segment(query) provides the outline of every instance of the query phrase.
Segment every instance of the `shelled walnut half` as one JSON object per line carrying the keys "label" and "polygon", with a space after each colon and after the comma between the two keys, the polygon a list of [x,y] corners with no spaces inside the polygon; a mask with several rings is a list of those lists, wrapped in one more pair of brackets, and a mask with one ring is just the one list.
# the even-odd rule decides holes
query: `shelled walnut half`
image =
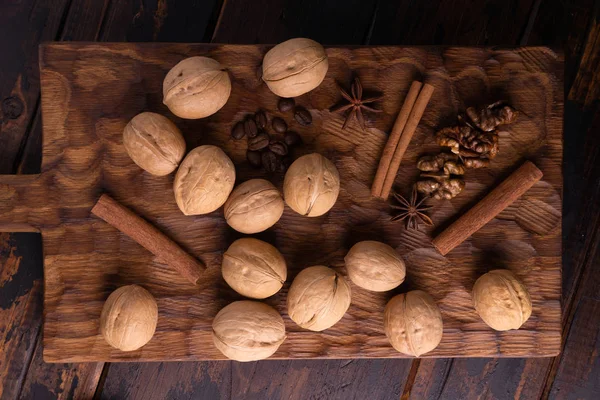
{"label": "shelled walnut half", "polygon": [[417,163],[417,168],[422,171],[418,182],[416,183],[417,191],[432,197],[437,200],[446,199],[452,199],[464,189],[465,185],[462,175],[465,173],[465,167],[458,155],[451,153],[441,153],[433,156],[422,156]]}
{"label": "shelled walnut half", "polygon": [[436,141],[440,146],[447,147],[455,154],[460,156],[465,168],[475,168],[488,167],[490,159],[494,158],[499,151],[497,127],[500,125],[509,124],[515,121],[519,113],[503,102],[497,102],[482,108],[469,107],[464,115],[459,115],[459,124],[456,126],[444,128],[436,133]]}

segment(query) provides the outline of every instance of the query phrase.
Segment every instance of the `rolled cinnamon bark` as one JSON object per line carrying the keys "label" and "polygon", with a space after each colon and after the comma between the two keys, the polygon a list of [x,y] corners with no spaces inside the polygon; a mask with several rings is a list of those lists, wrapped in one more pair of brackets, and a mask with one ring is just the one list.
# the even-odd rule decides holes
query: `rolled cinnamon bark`
{"label": "rolled cinnamon bark", "polygon": [[543,174],[532,162],[527,161],[480,201],[457,220],[436,237],[432,242],[436,249],[444,256],[495,217],[533,186],[538,181],[542,178]]}
{"label": "rolled cinnamon bark", "polygon": [[200,277],[201,273],[205,268],[204,264],[189,254],[173,241],[148,222],[131,211],[106,194],[103,194],[96,203],[91,212],[134,240],[152,253],[163,262],[174,268],[182,275],[191,282],[196,284]]}
{"label": "rolled cinnamon bark", "polygon": [[393,127],[386,144],[372,185],[371,194],[376,197],[381,197],[382,188],[399,141],[418,96],[422,86],[422,83],[417,81],[413,81],[399,113],[396,119]]}
{"label": "rolled cinnamon bark", "polygon": [[419,123],[430,100],[434,90],[433,86],[428,84],[424,84],[415,102],[401,135],[387,172],[382,188],[380,197],[384,199],[388,198],[393,185],[404,154],[407,149]]}

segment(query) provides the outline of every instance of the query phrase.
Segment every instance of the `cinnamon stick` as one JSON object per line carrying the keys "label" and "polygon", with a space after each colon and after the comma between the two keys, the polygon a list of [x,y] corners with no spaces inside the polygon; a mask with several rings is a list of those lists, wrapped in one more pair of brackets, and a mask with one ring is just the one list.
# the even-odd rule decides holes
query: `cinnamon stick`
{"label": "cinnamon stick", "polygon": [[532,162],[527,161],[480,201],[446,229],[433,240],[433,244],[442,255],[445,255],[486,224],[522,195],[538,181],[540,180],[543,174]]}
{"label": "cinnamon stick", "polygon": [[419,94],[413,108],[410,113],[404,129],[402,133],[385,178],[380,197],[384,199],[387,199],[391,190],[402,160],[404,154],[414,134],[434,91],[434,87],[428,84],[424,84],[422,89]]}
{"label": "cinnamon stick", "polygon": [[174,268],[183,276],[191,282],[196,284],[200,277],[201,273],[205,268],[204,264],[189,254],[173,241],[148,222],[106,194],[103,194],[92,209],[91,212],[125,234],[151,252],[163,262]]}
{"label": "cinnamon stick", "polygon": [[384,149],[371,189],[371,194],[376,197],[381,197],[382,188],[400,138],[408,120],[410,113],[414,106],[415,102],[422,87],[422,83],[417,81],[413,81],[399,113],[397,117]]}

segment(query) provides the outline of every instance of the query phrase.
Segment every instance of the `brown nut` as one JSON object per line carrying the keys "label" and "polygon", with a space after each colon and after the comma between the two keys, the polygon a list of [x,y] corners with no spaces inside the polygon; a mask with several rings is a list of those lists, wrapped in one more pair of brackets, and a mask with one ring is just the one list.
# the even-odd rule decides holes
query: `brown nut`
{"label": "brown nut", "polygon": [[303,38],[296,38],[284,42],[277,45],[267,52],[263,60],[262,69],[262,78],[272,92],[281,97],[290,98],[299,96],[317,87],[323,81],[328,69],[328,59],[324,48],[318,43],[312,40]]}
{"label": "brown nut", "polygon": [[210,213],[223,205],[232,191],[236,175],[234,166],[230,158],[217,146],[205,145],[193,149],[185,158],[181,164],[175,176],[173,187],[176,201],[181,211],[186,215],[194,215]]}
{"label": "brown nut", "polygon": [[236,187],[231,194],[224,207],[224,213],[227,223],[236,230],[243,233],[250,234],[261,232],[274,225],[280,218],[284,210],[284,202],[279,192],[275,186],[267,180],[261,179],[252,179],[241,184]]}
{"label": "brown nut", "polygon": [[500,270],[493,270],[483,275],[476,281],[472,292],[474,307],[485,323],[492,328],[498,331],[504,331],[514,329],[519,329],[528,319],[531,315],[532,311],[532,303],[528,292],[526,288],[515,276],[511,271],[499,269]]}
{"label": "brown nut", "polygon": [[278,102],[278,110],[281,112],[286,112],[291,110],[294,108],[295,102],[293,98],[281,98]]}
{"label": "brown nut", "polygon": [[293,131],[289,131],[285,133],[284,137],[284,141],[288,146],[289,147],[297,145],[303,142],[299,134]]}
{"label": "brown nut", "polygon": [[392,298],[385,307],[384,316],[384,326],[386,335],[395,349],[404,354],[418,357],[436,348],[442,339],[443,331],[443,323],[441,313],[438,306],[430,295],[423,291],[415,290],[407,293],[398,295]]}
{"label": "brown nut", "polygon": [[183,60],[173,67],[167,74],[163,83],[163,103],[176,115],[182,118],[191,119],[203,118],[212,115],[224,106],[231,94],[231,82],[227,71],[215,60],[205,57],[191,57]]}
{"label": "brown nut", "polygon": [[128,123],[123,132],[123,143],[128,154],[135,163],[141,168],[154,175],[161,176],[167,175],[175,170],[181,161],[185,153],[186,146],[185,141],[179,129],[168,119],[162,115],[150,112],[144,112],[137,115]]}
{"label": "brown nut", "polygon": [[322,331],[336,324],[343,316],[350,306],[351,290],[344,278],[332,269],[324,266],[312,266],[301,271],[293,281],[288,293],[287,302],[288,314],[293,321],[301,327],[314,331]]}
{"label": "brown nut", "polygon": [[261,129],[265,129],[267,125],[268,120],[267,115],[264,111],[260,110],[259,111],[255,113],[255,115],[254,119],[258,128]]}
{"label": "brown nut", "polygon": [[255,151],[260,150],[265,148],[269,145],[270,141],[270,137],[267,133],[263,132],[262,132],[257,135],[256,136],[249,139],[248,140],[248,149],[252,151]]}
{"label": "brown nut", "polygon": [[222,273],[224,280],[238,293],[244,296],[256,299],[262,299],[272,296],[280,290],[287,277],[287,269],[285,260],[279,251],[273,246],[260,240],[252,238],[241,238],[231,244],[223,256]]}
{"label": "brown nut", "polygon": [[244,121],[244,128],[246,135],[250,138],[255,138],[259,131],[255,121],[253,117],[247,117]]}
{"label": "brown nut", "polygon": [[143,346],[150,341],[155,332],[158,318],[158,308],[154,297],[145,289],[137,285],[127,285],[119,288],[111,293],[103,306],[100,318],[100,332],[108,344],[123,351],[133,351]]}
{"label": "brown nut", "polygon": [[274,153],[279,156],[284,156],[288,154],[288,149],[287,145],[283,142],[279,141],[274,141],[269,144],[269,149]]}
{"label": "brown nut", "polygon": [[368,290],[380,292],[390,290],[398,286],[404,281],[406,273],[405,263],[391,246],[377,241],[362,241],[355,244],[346,255],[344,259],[347,272],[349,277],[356,285]]}
{"label": "brown nut", "polygon": [[272,128],[278,133],[283,133],[287,131],[287,124],[283,119],[279,117],[275,117],[272,121]]}
{"label": "brown nut", "polygon": [[253,167],[256,168],[260,168],[262,165],[262,161],[261,152],[259,151],[254,151],[248,150],[246,155],[248,163]]}
{"label": "brown nut", "polygon": [[231,133],[232,138],[238,140],[242,139],[246,134],[243,121],[238,121],[233,127]]}
{"label": "brown nut", "polygon": [[312,153],[301,157],[292,163],[287,172],[284,179],[284,198],[289,207],[298,213],[305,216],[314,217],[322,215],[329,211],[335,203],[339,194],[340,184],[339,174],[334,164],[326,158],[321,155],[316,153]]}
{"label": "brown nut", "polygon": [[278,170],[279,166],[279,161],[277,157],[272,151],[268,150],[262,152],[261,158],[262,164],[262,165],[265,171],[271,173],[275,172]]}
{"label": "brown nut", "polygon": [[295,120],[300,124],[304,126],[309,126],[312,122],[312,116],[310,112],[306,109],[304,107],[298,106],[295,109],[294,116]]}
{"label": "brown nut", "polygon": [[212,322],[212,331],[213,341],[218,350],[229,359],[243,362],[260,360],[267,358],[277,351],[286,338],[284,321],[280,314],[273,308],[260,302],[247,300],[233,302],[219,311]]}

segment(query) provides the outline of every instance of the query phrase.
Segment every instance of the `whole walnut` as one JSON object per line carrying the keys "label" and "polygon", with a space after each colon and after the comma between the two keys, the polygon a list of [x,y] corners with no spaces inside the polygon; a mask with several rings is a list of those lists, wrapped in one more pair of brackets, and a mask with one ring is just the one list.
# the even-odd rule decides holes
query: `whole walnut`
{"label": "whole walnut", "polygon": [[262,78],[272,92],[283,98],[290,98],[299,96],[319,86],[323,80],[328,70],[328,58],[324,49],[320,44],[312,40],[304,38],[294,38],[277,45],[267,52],[263,60],[262,69]]}
{"label": "whole walnut", "polygon": [[295,211],[302,215],[312,217],[323,215],[332,208],[336,201],[339,193],[340,185],[340,181],[339,174],[334,164],[322,155],[316,153],[312,153],[301,157],[292,163],[285,175],[283,189],[285,202]]}
{"label": "whole walnut", "polygon": [[335,325],[343,316],[350,306],[351,296],[351,290],[344,278],[332,269],[324,266],[312,266],[301,271],[296,277],[292,283],[288,293],[287,302],[288,314],[293,321],[301,327],[313,331],[322,331]]}
{"label": "whole walnut", "polygon": [[267,358],[277,351],[286,338],[284,321],[280,314],[273,308],[261,302],[244,300],[234,302],[221,309],[212,322],[212,334],[214,343],[218,350],[230,359],[243,362],[260,360]]}
{"label": "whole walnut", "polygon": [[236,230],[243,233],[250,234],[261,232],[274,225],[280,218],[284,210],[284,202],[280,193],[272,183],[263,179],[252,179],[241,184],[236,187],[231,194],[224,207],[224,213],[227,223]]}
{"label": "whole walnut", "polygon": [[175,124],[162,115],[150,112],[144,112],[135,116],[126,126],[123,132],[123,143],[128,154],[137,165],[146,171],[154,175],[161,176],[169,174],[175,170],[179,164],[185,153],[186,146],[185,141],[180,131]]}
{"label": "whole walnut", "polygon": [[197,56],[184,59],[172,68],[167,74],[163,82],[163,103],[177,116],[188,119],[198,119],[212,115],[225,105],[231,93],[231,82],[227,71],[216,60],[206,57]]}
{"label": "whole walnut", "polygon": [[123,351],[133,351],[143,346],[150,341],[156,330],[158,315],[158,308],[154,297],[145,289],[137,285],[122,286],[111,293],[103,307],[100,318],[100,332],[108,344]]}
{"label": "whole walnut", "polygon": [[518,329],[527,321],[531,314],[532,310],[532,304],[527,290],[523,284],[517,279],[513,273],[507,270],[498,269],[500,270],[493,270],[481,276],[475,283],[472,293],[474,306],[477,311],[485,323],[492,328],[498,331],[504,331],[512,329]]}
{"label": "whole walnut", "polygon": [[415,290],[407,293],[398,295],[392,298],[385,307],[384,316],[384,326],[386,335],[395,349],[404,354],[418,357],[436,348],[440,343],[443,332],[443,323],[441,313],[438,306],[430,295],[423,291]]}
{"label": "whole walnut", "polygon": [[347,271],[350,278],[356,285],[368,290],[380,292],[390,290],[398,286],[404,281],[406,273],[405,263],[391,246],[377,241],[362,241],[355,244],[350,250],[344,258]]}
{"label": "whole walnut", "polygon": [[244,296],[257,299],[264,299],[278,292],[287,278],[287,270],[285,260],[279,251],[273,246],[260,240],[252,238],[241,238],[232,243],[223,256],[222,267],[222,275],[226,282],[238,293]]}
{"label": "whole walnut", "polygon": [[173,187],[176,201],[182,212],[186,215],[194,215],[210,213],[223,205],[226,201],[233,188],[236,175],[234,166],[230,158],[217,146],[205,145],[193,149],[185,158],[181,164],[175,176]]}

